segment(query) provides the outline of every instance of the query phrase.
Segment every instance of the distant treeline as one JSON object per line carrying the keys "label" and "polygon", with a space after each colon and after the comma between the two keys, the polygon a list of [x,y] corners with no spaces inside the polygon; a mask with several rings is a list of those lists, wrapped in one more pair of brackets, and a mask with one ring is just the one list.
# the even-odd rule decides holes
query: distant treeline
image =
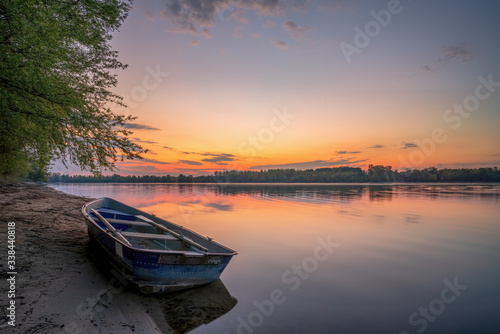
{"label": "distant treeline", "polygon": [[293,169],[275,169],[256,171],[243,171],[235,170],[216,172],[210,175],[197,176],[185,175],[173,176],[169,175],[163,176],[148,175],[140,176],[121,176],[117,174],[102,177],[74,175],[64,175],[57,173],[52,173],[49,177],[49,182],[54,183],[60,182],[65,183],[336,183],[345,182],[350,183],[373,182],[500,182],[500,171],[497,167],[489,168],[465,169],[438,169],[433,167],[422,169],[410,169],[400,172],[396,170],[392,170],[391,166],[369,165],[367,171],[353,167],[342,167],[299,170]]}

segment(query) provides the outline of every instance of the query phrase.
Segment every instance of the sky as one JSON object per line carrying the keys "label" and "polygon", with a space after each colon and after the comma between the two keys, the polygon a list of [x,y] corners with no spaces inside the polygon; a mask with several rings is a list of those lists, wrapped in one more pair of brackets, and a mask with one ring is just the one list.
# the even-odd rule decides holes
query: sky
{"label": "sky", "polygon": [[[499,1],[435,0],[368,1],[348,0],[317,1],[309,0],[152,0],[135,2],[120,31],[115,32],[111,44],[128,68],[118,74],[118,84],[114,91],[124,97],[129,108],[113,107],[115,113],[135,115],[137,119],[125,127],[135,132],[130,138],[150,150],[143,160],[118,163],[118,173],[124,175],[208,174],[218,170],[256,170],[276,168],[311,168],[345,166],[366,168],[369,164],[390,166],[394,169],[437,167],[444,168],[500,166],[500,38]],[[74,167],[67,170],[56,164],[52,171],[75,172]]]}

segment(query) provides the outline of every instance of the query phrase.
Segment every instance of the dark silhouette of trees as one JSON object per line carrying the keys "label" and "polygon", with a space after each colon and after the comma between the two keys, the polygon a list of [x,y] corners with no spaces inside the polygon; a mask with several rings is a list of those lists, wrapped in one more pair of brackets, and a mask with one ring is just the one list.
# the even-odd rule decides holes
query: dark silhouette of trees
{"label": "dark silhouette of trees", "polygon": [[177,176],[166,175],[162,176],[145,175],[141,176],[121,176],[117,174],[99,177],[97,176],[65,175],[54,173],[50,175],[49,182],[79,183],[98,182],[123,183],[216,183],[220,184],[229,183],[360,183],[427,182],[500,182],[500,171],[497,167],[489,168],[465,169],[438,169],[434,167],[422,169],[410,169],[400,172],[392,170],[391,166],[369,165],[367,171],[354,167],[342,167],[299,170],[293,169],[276,169],[256,171],[240,171],[236,170],[222,171],[217,171],[210,175],[195,176],[181,174]]}

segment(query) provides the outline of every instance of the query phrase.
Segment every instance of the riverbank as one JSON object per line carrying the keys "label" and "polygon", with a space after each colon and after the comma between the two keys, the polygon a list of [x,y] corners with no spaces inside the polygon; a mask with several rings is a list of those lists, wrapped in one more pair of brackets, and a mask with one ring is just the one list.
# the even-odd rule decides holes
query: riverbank
{"label": "riverbank", "polygon": [[[90,246],[85,221],[80,209],[90,198],[71,195],[43,185],[28,183],[0,183],[0,246],[4,255],[0,264],[0,275],[3,282],[0,293],[0,302],[3,313],[0,322],[0,333],[12,333],[14,329],[21,333],[88,334],[135,333],[151,334],[164,333],[184,333],[212,321],[231,310],[237,303],[220,280],[203,287],[165,295],[143,295],[129,283],[113,276],[99,252],[94,252]],[[15,263],[7,263],[9,241],[13,246]]]}
{"label": "riverbank", "polygon": [[[63,193],[42,185],[23,183],[0,184],[0,238],[3,252],[7,255],[7,225],[13,225],[15,233],[15,263],[12,268],[7,268],[7,257],[3,256],[0,265],[3,284],[1,293],[2,311],[9,312],[1,317],[0,333],[9,333],[14,329],[24,333],[173,333],[162,313],[161,300],[147,297],[128,290],[114,277],[103,272],[90,257],[88,250],[88,236],[84,219],[80,212],[82,205],[90,199]],[[14,305],[13,312],[6,309],[8,305]],[[9,285],[4,283],[10,278],[14,278]]]}

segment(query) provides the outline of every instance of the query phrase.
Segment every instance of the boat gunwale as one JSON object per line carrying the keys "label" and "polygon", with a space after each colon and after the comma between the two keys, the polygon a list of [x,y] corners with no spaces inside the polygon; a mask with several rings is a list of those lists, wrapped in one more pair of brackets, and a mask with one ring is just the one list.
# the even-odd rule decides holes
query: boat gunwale
{"label": "boat gunwale", "polygon": [[[117,238],[107,230],[102,228],[86,210],[90,205],[100,201],[110,200],[118,203],[132,209],[139,211],[143,214],[150,216],[152,215],[143,211],[108,197],[100,197],[102,198],[95,199],[87,203],[82,206],[82,213],[87,220],[91,222],[91,223],[123,246],[130,249],[134,251],[142,252],[159,254],[180,255],[190,256],[185,254],[193,251],[164,250],[159,250],[143,248],[138,248],[134,246],[130,246],[126,244],[121,240]],[[158,217],[154,216],[153,218],[161,221],[166,222],[189,232],[200,237],[206,241],[226,249],[230,252],[226,253],[202,251],[196,251],[206,256],[233,256],[238,254],[237,252],[215,241],[209,239],[185,227],[176,224]],[[128,214],[125,211],[124,214]]]}

